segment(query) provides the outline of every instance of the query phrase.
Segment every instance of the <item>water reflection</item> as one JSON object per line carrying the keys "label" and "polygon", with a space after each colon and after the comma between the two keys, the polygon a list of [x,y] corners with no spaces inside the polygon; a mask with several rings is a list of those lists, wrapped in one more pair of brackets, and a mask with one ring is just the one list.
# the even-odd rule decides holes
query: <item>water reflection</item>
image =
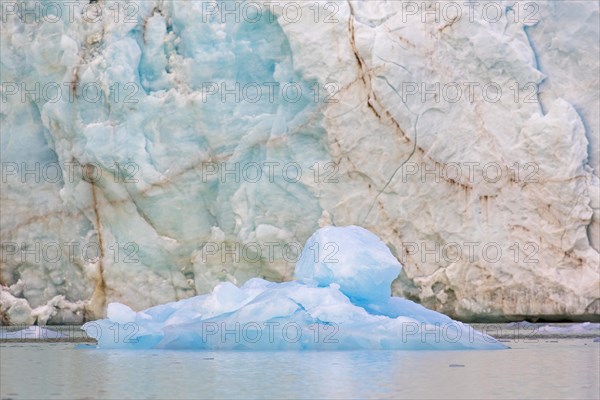
{"label": "water reflection", "polygon": [[598,394],[600,344],[588,339],[555,340],[533,343],[510,342],[512,349],[505,351],[388,351],[310,352],[252,352],[128,351],[75,349],[72,344],[3,344],[0,348],[2,398],[233,398],[491,398],[546,398],[551,397],[596,398]]}

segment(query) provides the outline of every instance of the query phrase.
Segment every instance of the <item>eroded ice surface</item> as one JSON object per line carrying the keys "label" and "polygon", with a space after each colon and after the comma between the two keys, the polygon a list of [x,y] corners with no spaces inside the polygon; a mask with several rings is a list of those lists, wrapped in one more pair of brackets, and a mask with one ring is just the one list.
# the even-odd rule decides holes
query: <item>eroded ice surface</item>
{"label": "eroded ice surface", "polygon": [[97,339],[100,348],[130,348],[268,350],[297,349],[343,350],[356,349],[500,349],[506,347],[489,336],[485,336],[466,325],[405,299],[390,296],[390,286],[402,267],[384,243],[368,230],[355,226],[321,228],[308,239],[296,268],[297,281],[278,284],[254,277],[239,288],[227,281],[217,285],[212,293],[154,307],[137,313],[124,304],[112,303],[108,305],[108,318],[86,324],[82,327],[88,335]]}

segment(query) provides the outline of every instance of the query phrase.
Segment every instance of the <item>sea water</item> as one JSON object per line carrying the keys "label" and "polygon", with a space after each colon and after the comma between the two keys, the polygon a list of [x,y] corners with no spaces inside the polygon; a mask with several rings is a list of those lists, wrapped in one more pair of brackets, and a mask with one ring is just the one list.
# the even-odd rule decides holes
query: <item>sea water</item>
{"label": "sea water", "polygon": [[450,398],[462,399],[501,398],[537,399],[544,398],[583,398],[596,399],[600,394],[600,343],[591,338],[569,339],[526,339],[503,341],[511,348],[505,351],[481,350],[440,351],[344,351],[264,352],[141,350],[103,350],[79,348],[73,343],[0,343],[0,398],[5,399],[73,399],[90,398],[113,399],[187,399],[210,398],[303,399],[326,398],[346,399]]}

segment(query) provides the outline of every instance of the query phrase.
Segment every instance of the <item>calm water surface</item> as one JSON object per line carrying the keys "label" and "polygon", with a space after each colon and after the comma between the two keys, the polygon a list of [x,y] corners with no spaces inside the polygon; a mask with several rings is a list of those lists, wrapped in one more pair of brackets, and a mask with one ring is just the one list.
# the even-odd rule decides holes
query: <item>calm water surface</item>
{"label": "calm water surface", "polygon": [[350,399],[357,398],[505,398],[509,399],[586,398],[595,399],[600,397],[600,344],[590,339],[571,339],[549,340],[540,339],[534,342],[506,342],[512,349],[499,351],[388,351],[306,352],[238,352],[126,351],[78,349],[71,343],[5,343],[0,346],[0,398],[5,399],[61,399],[100,398],[115,399],[270,398],[274,399],[295,398],[305,399],[324,398]]}

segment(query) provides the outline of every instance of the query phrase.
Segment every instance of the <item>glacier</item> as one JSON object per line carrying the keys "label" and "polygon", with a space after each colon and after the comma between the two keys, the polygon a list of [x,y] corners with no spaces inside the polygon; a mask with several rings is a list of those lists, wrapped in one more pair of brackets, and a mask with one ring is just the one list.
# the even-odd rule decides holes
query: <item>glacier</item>
{"label": "glacier", "polygon": [[[98,340],[97,349],[150,349],[263,350],[342,350],[375,349],[415,350],[502,349],[507,347],[490,336],[477,332],[469,326],[405,299],[390,296],[390,285],[400,272],[402,267],[383,242],[368,230],[355,226],[321,228],[310,237],[304,248],[296,269],[297,282],[274,283],[258,278],[252,278],[239,288],[228,282],[219,283],[211,293],[135,312],[124,304],[114,303],[108,304],[108,318],[87,323],[81,327],[87,335]],[[332,245],[336,249],[329,254],[319,251]]]}
{"label": "glacier", "polygon": [[[119,302],[137,311],[226,289],[225,281],[241,287],[255,277],[273,282],[292,281],[301,246],[319,227],[361,225],[380,237],[403,267],[391,287],[393,293],[460,320],[597,320],[600,310],[599,74],[599,4],[588,1],[477,2],[472,17],[462,1],[459,12],[435,1],[279,1],[279,6],[256,0],[246,14],[225,14],[222,7],[241,7],[242,2],[180,1],[49,1],[1,2],[0,49],[1,100],[0,261],[0,324],[78,324],[105,317],[109,303]],[[381,280],[381,297],[390,290]]]}

